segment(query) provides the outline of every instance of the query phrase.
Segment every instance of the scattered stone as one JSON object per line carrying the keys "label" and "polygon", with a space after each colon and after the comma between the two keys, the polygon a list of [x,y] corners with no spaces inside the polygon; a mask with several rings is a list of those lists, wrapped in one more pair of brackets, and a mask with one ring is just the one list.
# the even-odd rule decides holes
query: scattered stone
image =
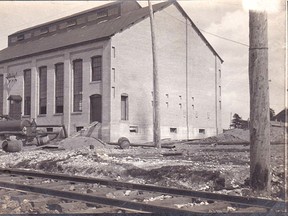
{"label": "scattered stone", "polygon": [[114,193],[113,195],[110,191],[107,195],[106,193],[106,197],[109,198],[115,198]]}
{"label": "scattered stone", "polygon": [[75,191],[75,187],[76,186],[72,185],[69,187],[69,191]]}
{"label": "scattered stone", "polygon": [[93,193],[94,191],[90,189],[88,189],[87,188],[86,193]]}
{"label": "scattered stone", "polygon": [[214,182],[214,189],[217,190],[221,190],[225,188],[225,178],[223,177],[219,177],[215,179]]}
{"label": "scattered stone", "polygon": [[247,188],[242,188],[241,191],[242,196],[251,196],[252,194],[252,193],[251,189]]}
{"label": "scattered stone", "polygon": [[198,204],[202,202],[203,201],[199,198],[194,198],[193,196],[192,201],[192,203],[194,203]]}

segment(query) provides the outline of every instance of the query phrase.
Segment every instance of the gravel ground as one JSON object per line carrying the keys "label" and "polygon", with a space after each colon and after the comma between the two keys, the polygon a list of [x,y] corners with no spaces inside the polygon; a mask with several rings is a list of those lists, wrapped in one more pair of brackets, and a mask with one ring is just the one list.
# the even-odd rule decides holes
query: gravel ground
{"label": "gravel ground", "polygon": [[[255,196],[249,187],[249,146],[245,145],[217,145],[213,142],[206,144],[186,142],[174,142],[175,148],[169,149],[164,148],[160,149],[149,147],[131,147],[128,149],[121,149],[117,146],[108,144],[104,145],[96,139],[87,137],[76,137],[67,139],[57,143],[49,143],[50,148],[43,149],[33,146],[24,147],[21,152],[9,153],[0,150],[0,161],[1,167],[12,168],[21,168],[46,171],[101,178],[134,183],[148,184],[189,189],[203,191],[207,191],[225,194],[244,196]],[[284,145],[272,145],[271,152],[272,182],[272,191],[271,198],[280,199],[284,199]]]}

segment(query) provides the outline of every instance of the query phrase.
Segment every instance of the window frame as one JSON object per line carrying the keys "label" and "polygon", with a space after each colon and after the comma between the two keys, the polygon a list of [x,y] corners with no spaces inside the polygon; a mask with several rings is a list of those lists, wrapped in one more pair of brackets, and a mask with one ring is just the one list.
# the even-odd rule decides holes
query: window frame
{"label": "window frame", "polygon": [[[82,112],[83,100],[83,63],[83,59],[76,59],[74,60],[73,61],[73,112]],[[77,75],[76,77],[76,72],[77,72],[75,67],[78,62],[81,62],[81,69]],[[77,87],[76,89],[76,85],[77,83]]]}
{"label": "window frame", "polygon": [[[55,106],[54,108],[55,114],[63,114],[64,112],[64,63],[61,62],[54,65],[55,71],[54,75],[55,79]],[[61,99],[60,102],[60,104],[58,104],[59,98]],[[58,67],[62,67],[62,69],[60,68]],[[58,74],[61,73],[63,74]]]}
{"label": "window frame", "polygon": [[[91,57],[91,82],[101,81],[102,80],[103,64],[103,59],[101,55],[99,55]],[[97,63],[100,63],[98,66]]]}
{"label": "window frame", "polygon": [[[46,115],[47,113],[47,66],[42,66],[38,68],[39,86],[39,92],[38,90],[39,96],[39,115]],[[42,104],[43,102],[44,106],[40,104]],[[41,96],[44,95],[45,95],[45,97]],[[43,86],[41,85],[46,84]],[[45,75],[45,76],[43,75],[44,73]],[[44,80],[41,79],[45,78],[44,79]]]}
{"label": "window frame", "polygon": [[[31,102],[32,84],[32,73],[31,69],[27,69],[23,71],[23,77],[24,87],[23,85],[24,91],[24,115],[29,116],[31,115]],[[30,80],[27,80],[28,79]],[[27,83],[28,82],[30,83]]]}
{"label": "window frame", "polygon": [[[128,121],[129,119],[129,101],[128,94],[121,94],[121,121]],[[123,106],[124,103],[124,108]]]}

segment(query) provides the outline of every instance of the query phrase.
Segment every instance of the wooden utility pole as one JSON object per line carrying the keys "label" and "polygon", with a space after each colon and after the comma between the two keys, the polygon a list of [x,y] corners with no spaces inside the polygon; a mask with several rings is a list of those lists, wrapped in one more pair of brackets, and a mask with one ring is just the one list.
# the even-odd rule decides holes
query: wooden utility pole
{"label": "wooden utility pole", "polygon": [[253,190],[259,193],[268,195],[270,192],[270,137],[270,124],[269,101],[268,70],[268,47],[267,24],[267,13],[263,11],[259,12],[249,10],[249,38],[250,42],[249,51],[249,74],[250,96],[250,171],[250,182]]}
{"label": "wooden utility pole", "polygon": [[157,57],[156,52],[157,54],[156,41],[154,27],[154,18],[153,9],[150,0],[148,0],[150,16],[151,35],[152,43],[152,47],[153,67],[153,140],[155,147],[160,148],[161,148],[161,140],[160,121],[160,108],[159,93],[158,70]]}

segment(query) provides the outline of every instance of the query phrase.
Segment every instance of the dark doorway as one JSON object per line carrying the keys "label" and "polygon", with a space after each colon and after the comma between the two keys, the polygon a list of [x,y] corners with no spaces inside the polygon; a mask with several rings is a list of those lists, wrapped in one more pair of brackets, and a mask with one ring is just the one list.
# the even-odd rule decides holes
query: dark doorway
{"label": "dark doorway", "polygon": [[16,120],[21,120],[21,116],[22,112],[21,111],[22,97],[19,95],[11,95],[8,97],[9,103],[9,117]]}
{"label": "dark doorway", "polygon": [[97,94],[95,94],[90,96],[90,123],[95,121],[102,122],[102,100],[101,95]]}

